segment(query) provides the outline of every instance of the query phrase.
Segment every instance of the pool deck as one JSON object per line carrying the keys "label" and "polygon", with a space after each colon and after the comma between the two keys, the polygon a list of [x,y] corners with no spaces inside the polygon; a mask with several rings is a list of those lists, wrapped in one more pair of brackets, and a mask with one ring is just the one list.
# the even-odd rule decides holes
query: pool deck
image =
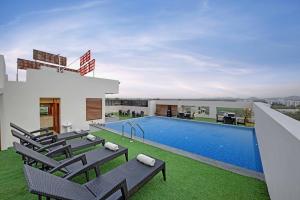
{"label": "pool deck", "polygon": [[[192,153],[175,148],[165,145],[161,144],[148,140],[144,140],[140,138],[136,137],[133,139],[145,143],[171,152],[177,154],[182,155],[201,162],[226,170],[245,176],[252,177],[260,180],[265,181],[264,174],[251,170],[243,168],[223,162],[215,160],[205,157]],[[119,135],[123,135],[119,132],[109,128],[101,126],[101,127],[90,125],[90,131],[106,130]],[[128,138],[130,138],[126,135],[123,136]],[[125,121],[127,120],[123,120],[121,121]]]}

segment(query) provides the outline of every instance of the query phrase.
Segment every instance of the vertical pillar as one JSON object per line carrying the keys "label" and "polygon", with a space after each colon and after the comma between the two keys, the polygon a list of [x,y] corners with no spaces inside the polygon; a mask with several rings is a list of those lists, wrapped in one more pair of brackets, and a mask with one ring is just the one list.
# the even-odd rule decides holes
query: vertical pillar
{"label": "vertical pillar", "polygon": [[209,106],[209,118],[214,118],[215,120],[217,112],[217,108],[214,104],[213,106]]}

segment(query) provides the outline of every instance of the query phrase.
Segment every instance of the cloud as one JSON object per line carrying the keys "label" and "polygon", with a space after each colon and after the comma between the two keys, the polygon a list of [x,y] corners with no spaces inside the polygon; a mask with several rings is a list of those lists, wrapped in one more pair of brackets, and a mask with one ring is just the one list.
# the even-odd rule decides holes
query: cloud
{"label": "cloud", "polygon": [[[0,36],[1,53],[5,54],[8,69],[9,79],[14,79],[16,71],[16,61],[18,57],[31,59],[33,48],[61,54],[69,58],[69,63],[76,59],[88,49],[92,49],[92,56],[96,58],[96,67],[95,76],[120,80],[120,96],[127,97],[193,98],[208,97],[243,97],[284,94],[300,94],[299,89],[293,86],[297,81],[293,79],[280,78],[281,73],[274,71],[271,66],[240,60],[212,54],[198,48],[194,43],[214,37],[228,38],[232,41],[235,36],[220,35],[218,31],[229,23],[212,18],[210,2],[204,0],[196,12],[171,12],[165,11],[156,16],[146,16],[141,24],[137,16],[127,15],[105,12],[100,5],[107,3],[105,9],[109,9],[114,3],[108,3],[104,1],[94,1],[72,6],[35,12],[34,15],[40,16],[40,20],[27,22],[25,19],[10,31],[6,31]],[[252,33],[236,40],[256,40],[256,37],[251,38]],[[79,68],[78,60],[70,67]],[[59,14],[64,14],[63,17],[55,17]]]}
{"label": "cloud", "polygon": [[104,3],[106,1],[104,0],[100,0],[96,1],[90,1],[83,3],[75,5],[62,7],[52,8],[54,9],[40,10],[30,12],[14,17],[14,19],[9,21],[5,24],[0,24],[0,29],[3,28],[7,28],[7,27],[16,25],[25,19],[25,18],[32,17],[39,15],[51,14],[55,14],[63,12],[67,13],[68,12],[75,11],[79,11],[85,9],[94,8],[92,7],[98,6]]}
{"label": "cloud", "polygon": [[75,5],[63,7],[56,8],[45,10],[39,11],[35,11],[30,13],[31,15],[40,14],[50,14],[60,12],[64,12],[79,11],[85,9],[92,8],[99,5],[103,4],[106,1],[104,0],[99,0],[95,1],[90,1],[83,3]]}

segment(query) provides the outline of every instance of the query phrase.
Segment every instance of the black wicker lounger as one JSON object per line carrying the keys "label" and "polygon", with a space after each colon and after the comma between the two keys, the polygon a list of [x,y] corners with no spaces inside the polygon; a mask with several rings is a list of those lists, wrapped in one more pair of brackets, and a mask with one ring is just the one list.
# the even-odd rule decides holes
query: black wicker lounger
{"label": "black wicker lounger", "polygon": [[34,150],[41,152],[45,151],[47,152],[52,151],[62,146],[66,145],[70,145],[72,150],[73,151],[97,145],[100,144],[104,145],[105,141],[105,140],[99,137],[95,137],[97,138],[93,141],[91,141],[85,138],[83,139],[63,140],[47,144],[40,143],[29,138],[14,130],[11,130],[13,136],[19,139],[20,140],[20,144],[22,144],[32,148]]}
{"label": "black wicker lounger", "polygon": [[120,146],[118,151],[112,151],[105,148],[100,148],[81,154],[72,157],[72,153],[70,150],[70,146],[65,146],[59,149],[62,151],[66,151],[69,153],[66,153],[67,157],[66,159],[58,161],[55,160],[50,157],[54,152],[49,152],[48,154],[44,155],[40,153],[26,147],[16,142],[13,143],[14,148],[18,154],[21,154],[25,164],[31,165],[35,163],[41,163],[42,167],[41,169],[46,171],[50,173],[55,173],[53,172],[59,171],[63,172],[65,178],[70,180],[74,177],[85,172],[87,180],[89,179],[88,170],[95,170],[96,176],[100,176],[99,166],[113,159],[122,155],[125,155],[126,161],[128,161],[128,149]]}
{"label": "black wicker lounger", "polygon": [[42,195],[48,199],[52,198],[56,199],[71,200],[102,200],[107,199],[112,200],[127,199],[135,193],[140,188],[162,170],[164,180],[166,180],[165,171],[165,163],[160,160],[156,160],[155,166],[151,167],[143,164],[134,159],[126,163],[82,185],[69,181],[60,177],[55,176],[24,164],[24,172],[30,192],[38,195],[41,200]]}
{"label": "black wicker lounger", "polygon": [[[75,131],[64,133],[59,134],[55,135],[52,131],[51,133],[48,128],[44,128],[29,132],[17,125],[13,123],[10,123],[10,126],[15,129],[21,132],[25,135],[29,137],[33,140],[41,142],[40,141],[50,140],[49,139],[57,141],[64,140],[68,140],[77,138],[81,138],[89,134],[88,131],[83,131],[80,133],[75,132]],[[34,133],[40,133],[40,135],[34,135]],[[44,132],[43,134],[41,133]]]}

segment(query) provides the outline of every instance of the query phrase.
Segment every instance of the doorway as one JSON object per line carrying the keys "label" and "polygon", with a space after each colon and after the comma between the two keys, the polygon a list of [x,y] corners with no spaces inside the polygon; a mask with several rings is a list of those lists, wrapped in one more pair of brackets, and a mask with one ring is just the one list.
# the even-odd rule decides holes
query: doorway
{"label": "doorway", "polygon": [[40,128],[48,128],[51,130],[52,130],[57,133],[60,133],[60,99],[58,98],[40,98]]}
{"label": "doorway", "polygon": [[177,114],[178,106],[176,105],[168,105],[156,104],[156,112],[155,114],[159,116],[167,116],[171,117],[173,116],[177,116]]}

